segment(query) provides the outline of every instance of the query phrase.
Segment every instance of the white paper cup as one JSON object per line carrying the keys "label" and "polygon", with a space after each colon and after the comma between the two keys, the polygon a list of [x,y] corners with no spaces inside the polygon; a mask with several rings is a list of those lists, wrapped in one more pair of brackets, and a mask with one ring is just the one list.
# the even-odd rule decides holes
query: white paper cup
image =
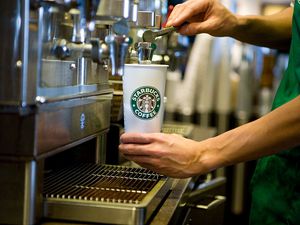
{"label": "white paper cup", "polygon": [[144,64],[126,64],[123,77],[123,82],[124,126],[125,132],[142,132],[144,133],[161,132],[164,113],[164,100],[165,88],[167,69],[168,65]]}

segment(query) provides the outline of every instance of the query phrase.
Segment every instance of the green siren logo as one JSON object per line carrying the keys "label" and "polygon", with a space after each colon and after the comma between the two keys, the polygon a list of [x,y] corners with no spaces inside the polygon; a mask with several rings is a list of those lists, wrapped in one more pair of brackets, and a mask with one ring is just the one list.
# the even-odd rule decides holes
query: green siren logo
{"label": "green siren logo", "polygon": [[139,88],[135,90],[131,96],[131,107],[134,114],[138,117],[146,120],[151,119],[155,117],[159,111],[161,104],[161,97],[159,92],[156,88],[148,86],[144,86]]}

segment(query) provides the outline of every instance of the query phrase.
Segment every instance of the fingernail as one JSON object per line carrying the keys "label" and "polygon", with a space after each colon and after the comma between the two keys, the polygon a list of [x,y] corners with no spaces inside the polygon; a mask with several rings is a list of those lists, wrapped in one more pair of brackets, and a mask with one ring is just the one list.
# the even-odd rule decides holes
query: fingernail
{"label": "fingernail", "polygon": [[168,20],[166,24],[166,26],[170,26],[171,23],[172,25],[172,20]]}

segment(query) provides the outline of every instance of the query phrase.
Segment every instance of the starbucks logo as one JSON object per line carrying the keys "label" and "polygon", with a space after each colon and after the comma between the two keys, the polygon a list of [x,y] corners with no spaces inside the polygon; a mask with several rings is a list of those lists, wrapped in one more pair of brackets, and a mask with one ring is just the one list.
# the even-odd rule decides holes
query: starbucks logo
{"label": "starbucks logo", "polygon": [[132,93],[131,98],[131,106],[132,110],[135,115],[136,116],[142,119],[148,120],[153,118],[158,114],[161,104],[161,97],[159,92],[156,88],[149,86],[145,86],[137,89]]}

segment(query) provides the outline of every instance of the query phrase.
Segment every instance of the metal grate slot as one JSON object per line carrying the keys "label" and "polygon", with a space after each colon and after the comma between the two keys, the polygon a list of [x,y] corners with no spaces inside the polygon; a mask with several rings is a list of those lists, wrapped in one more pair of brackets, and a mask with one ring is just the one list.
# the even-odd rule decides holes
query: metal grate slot
{"label": "metal grate slot", "polygon": [[91,201],[127,203],[139,204],[145,196],[157,183],[162,177],[162,176],[144,168],[136,168],[106,165],[88,164],[84,164],[79,166],[70,168],[51,174],[45,178],[44,185],[44,190],[43,194],[45,198],[69,199],[73,199]]}

